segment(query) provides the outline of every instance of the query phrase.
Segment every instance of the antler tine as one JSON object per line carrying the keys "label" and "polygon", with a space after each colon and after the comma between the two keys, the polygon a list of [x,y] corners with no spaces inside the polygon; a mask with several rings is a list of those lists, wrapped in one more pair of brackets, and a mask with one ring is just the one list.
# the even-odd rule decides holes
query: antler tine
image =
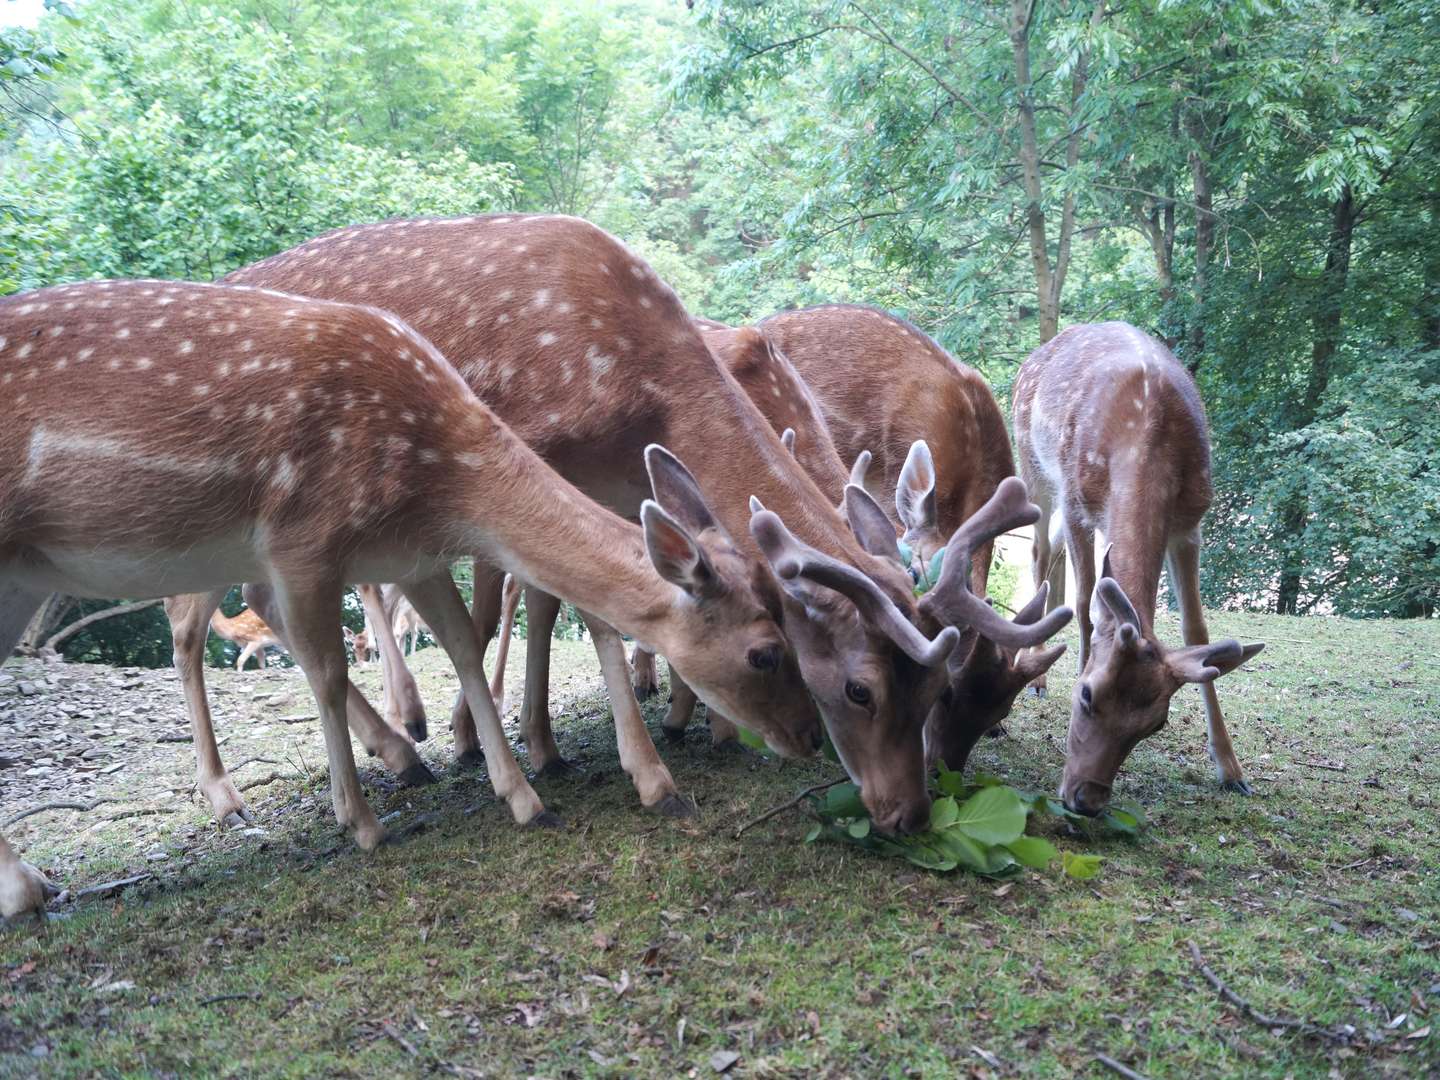
{"label": "antler tine", "polygon": [[1063,606],[1032,622],[1007,621],[970,590],[970,569],[974,551],[986,541],[1014,528],[1035,523],[1040,515],[1039,507],[1029,502],[1025,484],[1014,476],[1004,479],[988,502],[954,531],[947,547],[939,582],[921,601],[922,609],[927,609],[945,624],[970,626],[983,636],[1005,647],[1019,649],[1037,645],[1053,635],[1071,619],[1072,610]]}
{"label": "antler tine", "polygon": [[932,640],[924,636],[866,574],[799,541],[773,512],[761,510],[753,514],[750,525],[752,534],[779,577],[788,580],[801,577],[842,594],[851,600],[864,618],[888,637],[916,663],[929,667],[944,663],[958,642],[960,632],[949,626]]}
{"label": "antler tine", "polygon": [[1032,597],[1014,616],[1014,623],[1018,625],[1027,625],[1034,624],[1044,613],[1049,590],[1049,581],[1042,583]]}

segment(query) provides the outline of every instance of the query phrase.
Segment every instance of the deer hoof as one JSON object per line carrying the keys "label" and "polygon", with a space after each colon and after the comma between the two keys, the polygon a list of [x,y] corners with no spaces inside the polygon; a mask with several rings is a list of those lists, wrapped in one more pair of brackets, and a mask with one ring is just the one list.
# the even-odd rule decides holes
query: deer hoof
{"label": "deer hoof", "polygon": [[675,793],[670,793],[648,809],[662,816],[675,819],[685,819],[694,817],[698,814],[695,804],[691,801]]}
{"label": "deer hoof", "polygon": [[678,745],[684,742],[686,737],[686,728],[673,728],[662,725],[661,729],[666,739],[669,743]]}
{"label": "deer hoof", "polygon": [[437,779],[431,770],[422,762],[417,761],[402,772],[399,777],[400,782],[406,787],[418,787],[436,783]]}
{"label": "deer hoof", "polygon": [[528,827],[539,829],[563,829],[565,824],[562,818],[551,810],[543,810],[527,823]]}
{"label": "deer hoof", "polygon": [[985,733],[986,737],[991,738],[998,738],[1007,737],[1009,733],[1004,724],[997,724],[989,728]]}
{"label": "deer hoof", "polygon": [[1028,689],[1028,693],[1037,699],[1045,698],[1047,695],[1046,687],[1032,684]]}
{"label": "deer hoof", "polygon": [[1253,790],[1243,777],[1222,780],[1221,786],[1223,791],[1232,792],[1244,796],[1250,796],[1254,794]]}
{"label": "deer hoof", "polygon": [[643,703],[651,698],[658,692],[658,688],[652,684],[648,684],[636,685],[633,687],[635,695],[638,701]]}
{"label": "deer hoof", "polygon": [[574,765],[562,757],[556,757],[540,768],[537,773],[538,777],[546,779],[555,779],[568,778],[579,772]]}
{"label": "deer hoof", "polygon": [[485,764],[485,759],[482,751],[478,749],[471,749],[459,754],[456,760],[460,767],[469,769],[476,768],[482,768]]}
{"label": "deer hoof", "polygon": [[253,823],[253,819],[247,810],[231,810],[220,822],[220,827],[228,829],[238,829]]}
{"label": "deer hoof", "polygon": [[425,741],[428,736],[428,731],[426,719],[423,717],[417,719],[413,719],[406,722],[405,727],[412,740],[417,743]]}

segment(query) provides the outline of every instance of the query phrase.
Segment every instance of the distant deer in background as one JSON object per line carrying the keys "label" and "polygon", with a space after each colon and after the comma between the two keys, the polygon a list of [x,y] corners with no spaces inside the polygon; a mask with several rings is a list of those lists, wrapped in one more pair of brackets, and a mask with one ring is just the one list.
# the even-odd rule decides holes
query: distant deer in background
{"label": "distant deer in background", "polygon": [[[1162,343],[1127,323],[1111,322],[1070,327],[1029,355],[1014,383],[1014,424],[1022,471],[1042,512],[1034,532],[1033,572],[1037,590],[1050,578],[1052,604],[1064,593],[1064,561],[1053,542],[1063,532],[1077,582],[1081,675],[1073,690],[1066,763],[1060,793],[1068,808],[1094,815],[1108,804],[1116,774],[1135,744],[1165,725],[1171,696],[1185,683],[1201,683],[1207,717],[1210,752],[1225,789],[1250,794],[1222,716],[1213,682],[1258,653],[1264,644],[1242,645],[1232,638],[1210,644],[1199,592],[1200,522],[1212,499],[1210,448],[1205,411],[1193,378]],[[1180,607],[1185,648],[1170,648],[1156,638],[1153,623],[1161,569],[1165,564]],[[1108,543],[1098,583],[1094,560],[1096,530]]]}
{"label": "distant deer in background", "polygon": [[239,646],[241,650],[235,664],[235,671],[242,671],[248,659],[253,655],[260,669],[266,668],[265,649],[269,647],[284,648],[280,639],[258,614],[247,608],[232,618],[217,609],[210,618],[210,627],[218,636]]}

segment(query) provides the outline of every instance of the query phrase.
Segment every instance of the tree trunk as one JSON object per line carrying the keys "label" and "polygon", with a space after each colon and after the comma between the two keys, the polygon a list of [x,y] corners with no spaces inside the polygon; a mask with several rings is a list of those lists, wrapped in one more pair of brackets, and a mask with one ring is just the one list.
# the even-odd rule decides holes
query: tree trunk
{"label": "tree trunk", "polygon": [[31,651],[37,650],[75,605],[74,598],[56,593],[46,598],[31,619],[18,645],[19,648]]}
{"label": "tree trunk", "polygon": [[1202,362],[1205,345],[1205,325],[1203,312],[1208,286],[1208,268],[1214,241],[1216,218],[1213,212],[1213,197],[1207,159],[1200,147],[1207,145],[1203,123],[1197,114],[1190,112],[1186,116],[1186,130],[1192,142],[1189,157],[1195,208],[1194,266],[1191,290],[1193,300],[1188,331],[1186,365],[1193,375],[1197,373]]}
{"label": "tree trunk", "polygon": [[[1312,357],[1305,391],[1292,430],[1304,428],[1314,421],[1334,371],[1334,364],[1341,338],[1343,303],[1350,262],[1354,227],[1359,213],[1352,191],[1347,184],[1332,207],[1332,217],[1325,264],[1312,320],[1313,332]],[[1303,573],[1302,540],[1308,512],[1307,499],[1299,493],[1282,510],[1282,542],[1286,547],[1277,593],[1276,612],[1282,614],[1296,614]],[[1303,445],[1298,452],[1305,453]]]}

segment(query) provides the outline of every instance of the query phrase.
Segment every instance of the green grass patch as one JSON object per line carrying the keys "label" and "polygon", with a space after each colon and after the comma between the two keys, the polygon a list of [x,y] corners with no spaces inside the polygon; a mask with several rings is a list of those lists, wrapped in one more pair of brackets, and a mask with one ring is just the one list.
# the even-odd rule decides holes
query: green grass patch
{"label": "green grass patch", "polygon": [[[1440,624],[1215,615],[1211,632],[1270,642],[1248,669],[1219,684],[1233,738],[1257,796],[1245,799],[1219,791],[1205,753],[1199,694],[1182,690],[1159,736],[1141,745],[1118,779],[1116,795],[1144,806],[1149,823],[1138,836],[1079,833],[1063,818],[1032,818],[1030,830],[1063,850],[1103,859],[1090,880],[1068,878],[1055,867],[999,882],[970,874],[937,874],[843,844],[803,842],[811,821],[787,812],[734,838],[739,826],[839,771],[833,765],[715,752],[698,728],[682,746],[660,744],[680,788],[697,799],[694,821],[648,816],[619,766],[599,681],[583,646],[557,642],[557,691],[551,696],[561,750],[582,767],[576,778],[536,784],[565,831],[526,831],[513,826],[481,775],[451,769],[444,731],[423,747],[442,780],[431,789],[395,790],[369,765],[364,773],[377,810],[407,837],[367,857],[335,835],[323,772],[251,791],[264,836],[214,833],[196,805],[155,827],[171,852],[152,883],[103,899],[85,899],[43,929],[17,925],[0,934],[0,1075],[713,1076],[711,1056],[739,1054],[730,1076],[1107,1076],[1094,1055],[1104,1053],[1151,1077],[1425,1075],[1440,1067],[1437,1035],[1421,1034],[1440,1010]],[[1024,790],[1051,791],[1058,781],[1072,668],[1068,658],[1051,678],[1051,697],[1021,699],[1007,737],[977,747],[974,766]],[[121,820],[80,837],[71,820],[29,819],[11,838],[73,887],[157,865],[144,859],[157,834]],[[1269,1031],[1221,1001],[1193,966],[1185,943],[1194,940],[1219,976],[1264,1014],[1355,1026],[1346,1043]],[[419,654],[419,671],[435,729],[444,729],[454,679],[434,650]],[[645,711],[657,736],[663,701]]]}

